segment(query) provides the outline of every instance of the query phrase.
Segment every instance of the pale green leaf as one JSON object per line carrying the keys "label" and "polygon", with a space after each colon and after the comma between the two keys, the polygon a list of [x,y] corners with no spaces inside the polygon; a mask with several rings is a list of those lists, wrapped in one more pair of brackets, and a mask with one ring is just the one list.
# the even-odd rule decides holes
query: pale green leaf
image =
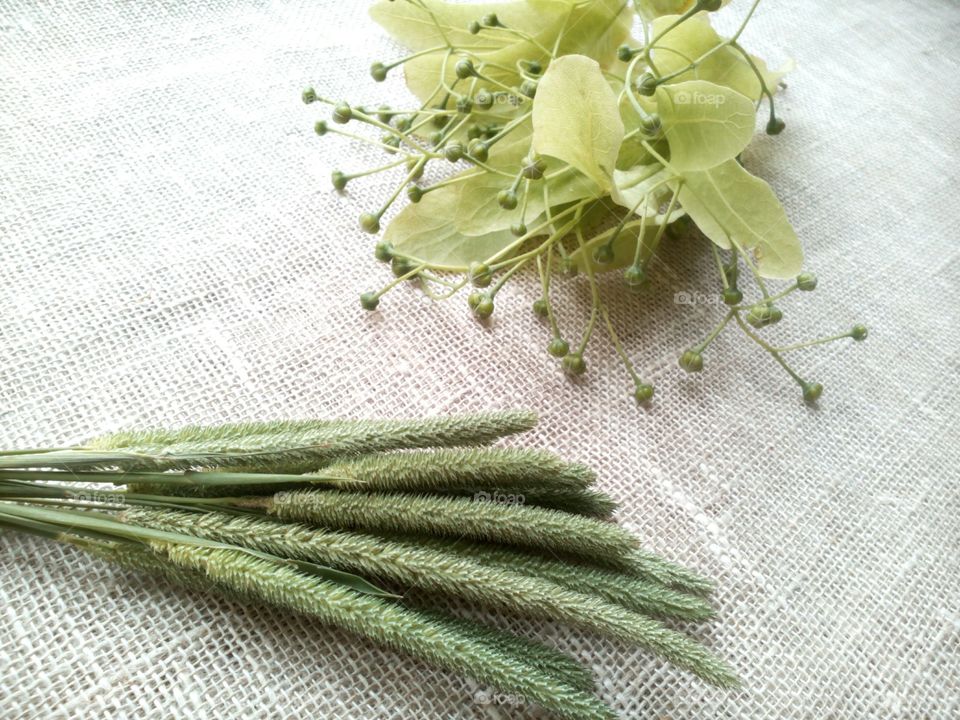
{"label": "pale green leaf", "polygon": [[[654,46],[653,55],[657,67],[661,75],[668,76],[683,69],[726,41],[712,28],[708,14],[700,13],[685,21],[665,34]],[[709,81],[730,88],[755,101],[761,97],[761,86],[756,74],[742,54],[730,46],[724,46],[702,60],[696,68],[682,73],[670,82],[677,83],[696,79]],[[751,55],[769,90],[776,93],[778,80],[786,74],[786,69],[778,72],[770,71],[763,60]],[[674,14],[657,18],[652,25],[652,32],[654,36],[670,27],[678,18]]]}
{"label": "pale green leaf", "polygon": [[720,247],[726,248],[735,247],[743,252],[752,248],[761,276],[773,278],[791,278],[800,271],[802,263],[802,251],[797,237],[780,202],[768,184],[744,170],[736,160],[730,160],[709,170],[683,173],[679,195],[679,201],[701,231]]}
{"label": "pale green leaf", "polygon": [[568,55],[557,59],[550,64],[539,85],[533,109],[533,147],[536,152],[554,157],[568,163],[593,181],[603,190],[610,188],[624,129],[619,113],[616,96],[605,79],[596,61],[581,55]]}
{"label": "pale green leaf", "polygon": [[658,109],[670,150],[670,166],[679,171],[704,170],[736,157],[749,143],[754,133],[755,121],[754,103],[747,97],[729,88],[701,80],[658,86],[656,94]]}
{"label": "pale green leaf", "polygon": [[[671,179],[676,178],[675,174],[658,163],[639,165],[626,171],[616,170],[613,175],[614,183],[611,192],[611,199],[618,204],[639,214],[645,214],[649,217],[657,214],[661,199],[672,190],[668,184]],[[647,205],[641,205],[641,201],[649,195]]]}

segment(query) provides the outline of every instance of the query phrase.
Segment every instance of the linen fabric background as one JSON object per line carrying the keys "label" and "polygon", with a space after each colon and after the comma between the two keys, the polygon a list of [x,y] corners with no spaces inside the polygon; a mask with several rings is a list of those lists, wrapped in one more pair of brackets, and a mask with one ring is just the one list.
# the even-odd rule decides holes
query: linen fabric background
{"label": "linen fabric background", "polygon": [[[678,353],[707,333],[721,312],[714,304],[677,305],[674,293],[716,293],[717,281],[705,240],[673,241],[659,256],[653,293],[634,297],[612,276],[602,288],[629,352],[659,392],[649,410],[636,408],[625,373],[603,337],[590,345],[587,377],[570,383],[545,351],[548,335],[529,309],[538,292],[532,277],[509,283],[488,329],[471,320],[464,297],[436,305],[408,286],[387,296],[373,315],[360,310],[357,296],[391,277],[357,227],[358,213],[374,208],[399,175],[354,181],[342,198],[329,185],[331,169],[355,170],[383,162],[380,152],[340,138],[316,138],[311,125],[329,111],[299,101],[303,86],[360,103],[404,101],[399,73],[381,86],[368,79],[369,64],[401,55],[356,2],[209,0],[204,3],[0,0],[0,446],[61,446],[110,429],[259,418],[415,416],[521,406],[541,412],[540,426],[523,440],[595,466],[603,488],[623,502],[617,518],[653,548],[718,580],[717,619],[692,630],[741,672],[742,691],[715,690],[639,651],[567,627],[503,617],[491,620],[575,654],[595,671],[601,695],[626,718],[949,718],[960,714],[960,412],[958,299],[960,6],[950,0],[762,3],[742,42],[777,66],[791,56],[798,63],[778,104],[788,130],[776,139],[760,134],[744,156],[747,167],[773,184],[806,247],[806,268],[820,275],[820,290],[784,301],[785,321],[767,332],[779,340],[801,340],[867,323],[871,337],[794,354],[803,375],[827,388],[817,408],[805,407],[795,384],[737,331],[725,332],[707,354],[705,373],[687,377],[677,366]],[[0,716],[7,718],[530,718],[543,713],[508,696],[297,617],[183,592],[46,542],[4,532],[0,541]],[[587,314],[589,294],[582,279],[558,282],[557,303],[570,335]],[[718,19],[730,31],[748,3],[734,2]]]}

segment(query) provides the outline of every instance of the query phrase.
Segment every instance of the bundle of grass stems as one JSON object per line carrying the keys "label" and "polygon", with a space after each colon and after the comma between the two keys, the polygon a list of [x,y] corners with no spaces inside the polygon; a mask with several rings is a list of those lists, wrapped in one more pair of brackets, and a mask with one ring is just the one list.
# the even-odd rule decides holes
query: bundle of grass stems
{"label": "bundle of grass stems", "polygon": [[530,429],[537,419],[532,413],[515,411],[403,421],[305,421],[253,422],[108,434],[76,447],[0,452],[0,527],[51,538],[124,567],[159,575],[180,586],[295,612],[521,697],[569,720],[597,720],[617,717],[594,693],[593,675],[572,657],[539,642],[437,610],[422,598],[449,598],[490,614],[509,613],[561,622],[639,646],[710,683],[727,688],[738,683],[729,667],[677,627],[677,621],[703,621],[711,616],[709,580],[640,548],[637,539],[610,520],[616,503],[593,487],[594,473],[542,450],[489,446],[499,438]]}

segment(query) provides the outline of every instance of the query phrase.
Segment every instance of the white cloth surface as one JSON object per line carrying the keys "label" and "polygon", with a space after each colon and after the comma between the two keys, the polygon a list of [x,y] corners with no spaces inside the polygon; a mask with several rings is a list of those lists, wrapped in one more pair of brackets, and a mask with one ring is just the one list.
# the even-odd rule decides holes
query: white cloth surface
{"label": "white cloth surface", "polygon": [[[303,86],[363,103],[404,97],[401,81],[373,84],[366,68],[399,53],[355,2],[212,0],[204,3],[0,0],[0,444],[3,448],[60,445],[120,427],[280,417],[412,416],[524,405],[542,413],[541,425],[524,440],[594,465],[603,487],[623,502],[618,518],[654,548],[717,579],[718,617],[695,631],[743,675],[742,691],[718,691],[638,651],[564,627],[500,618],[505,625],[543,638],[588,663],[599,679],[599,693],[626,718],[950,718],[960,713],[960,400],[958,111],[960,106],[960,7],[952,0],[763,3],[743,38],[750,49],[777,62],[792,56],[799,64],[778,104],[788,130],[778,137],[759,136],[744,157],[750,169],[773,183],[797,229],[821,289],[791,300],[773,337],[800,340],[866,323],[871,337],[796,353],[801,372],[827,388],[817,409],[803,406],[797,389],[768,356],[735,332],[724,333],[707,355],[705,373],[688,377],[676,366],[679,353],[711,328],[719,309],[674,305],[674,292],[714,292],[717,284],[704,244],[685,240],[664,250],[653,294],[637,298],[613,278],[603,288],[632,357],[659,392],[650,410],[636,408],[623,369],[602,337],[588,349],[589,375],[574,385],[545,352],[547,333],[530,311],[536,283],[521,277],[503,290],[489,330],[471,320],[463,298],[435,305],[407,286],[386,297],[374,315],[360,310],[357,296],[389,279],[355,217],[374,206],[398,176],[354,181],[343,198],[329,187],[331,169],[356,170],[379,161],[379,153],[339,138],[316,138],[311,125],[325,112],[298,99]],[[0,716],[7,718],[526,718],[541,713],[503,698],[483,704],[483,687],[298,618],[185,593],[40,540],[3,533],[0,540]],[[583,278],[559,283],[563,317],[585,315]]]}

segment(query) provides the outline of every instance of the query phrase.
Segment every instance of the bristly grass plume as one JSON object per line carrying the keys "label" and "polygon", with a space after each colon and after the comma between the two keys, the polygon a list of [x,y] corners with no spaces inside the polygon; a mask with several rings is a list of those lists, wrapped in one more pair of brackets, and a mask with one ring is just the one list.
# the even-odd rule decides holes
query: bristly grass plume
{"label": "bristly grass plume", "polygon": [[[382,82],[400,69],[415,100],[411,107],[373,106],[326,98],[312,87],[302,91],[303,102],[327,104],[331,113],[313,126],[318,136],[339,135],[369,144],[392,156],[382,167],[332,173],[333,188],[341,192],[366,176],[382,172],[397,175],[397,184],[380,205],[359,215],[362,231],[379,234],[384,216],[403,194],[410,200],[387,224],[374,256],[390,264],[395,279],[359,298],[363,309],[376,310],[385,294],[407,280],[415,281],[430,298],[445,299],[472,284],[466,303],[481,322],[492,316],[500,289],[520,271],[536,271],[541,291],[532,306],[550,338],[545,347],[571,376],[586,372],[585,351],[598,327],[606,331],[631,380],[636,401],[649,402],[654,391],[620,341],[601,293],[600,273],[620,271],[627,291],[640,293],[655,289],[672,293],[676,310],[702,302],[720,310],[718,325],[677,354],[680,367],[693,374],[703,370],[712,341],[726,328],[735,328],[770,355],[800,387],[804,401],[815,402],[822,394],[822,384],[803,378],[784,359],[788,352],[844,338],[863,341],[868,331],[862,324],[824,338],[790,344],[774,343],[761,331],[784,318],[781,300],[817,288],[817,276],[802,270],[803,257],[799,240],[771,186],[746,170],[743,154],[752,139],[763,103],[768,113],[759,121],[768,135],[779,135],[785,127],[774,102],[786,70],[772,71],[740,41],[761,0],[750,2],[734,34],[724,38],[713,29],[709,15],[727,3],[721,0],[568,0],[462,4],[440,0],[378,0],[370,10],[372,18],[411,53],[404,58],[370,65],[373,81]],[[660,250],[695,230],[708,239],[718,273],[715,294],[698,293],[696,279],[681,285]],[[591,295],[591,312],[584,328],[572,328],[554,303],[557,275],[584,275]],[[452,174],[425,173],[438,165],[459,170]],[[634,21],[639,20],[641,37],[632,37]]]}
{"label": "bristly grass plume", "polygon": [[737,678],[727,665],[684,631],[666,626],[661,620],[700,621],[712,616],[705,596],[712,584],[695,573],[639,548],[639,541],[616,524],[599,519],[612,513],[614,502],[594,487],[596,478],[588,468],[535,449],[477,447],[533,426],[534,415],[514,412],[406,421],[284,421],[114,433],[73,448],[40,448],[0,452],[0,527],[64,542],[121,566],[162,576],[179,586],[299,613],[523,697],[568,720],[609,720],[615,713],[594,695],[591,672],[574,660],[545,645],[439,611],[451,600],[485,611],[523,615],[574,626],[639,647],[719,687],[736,686]]}

